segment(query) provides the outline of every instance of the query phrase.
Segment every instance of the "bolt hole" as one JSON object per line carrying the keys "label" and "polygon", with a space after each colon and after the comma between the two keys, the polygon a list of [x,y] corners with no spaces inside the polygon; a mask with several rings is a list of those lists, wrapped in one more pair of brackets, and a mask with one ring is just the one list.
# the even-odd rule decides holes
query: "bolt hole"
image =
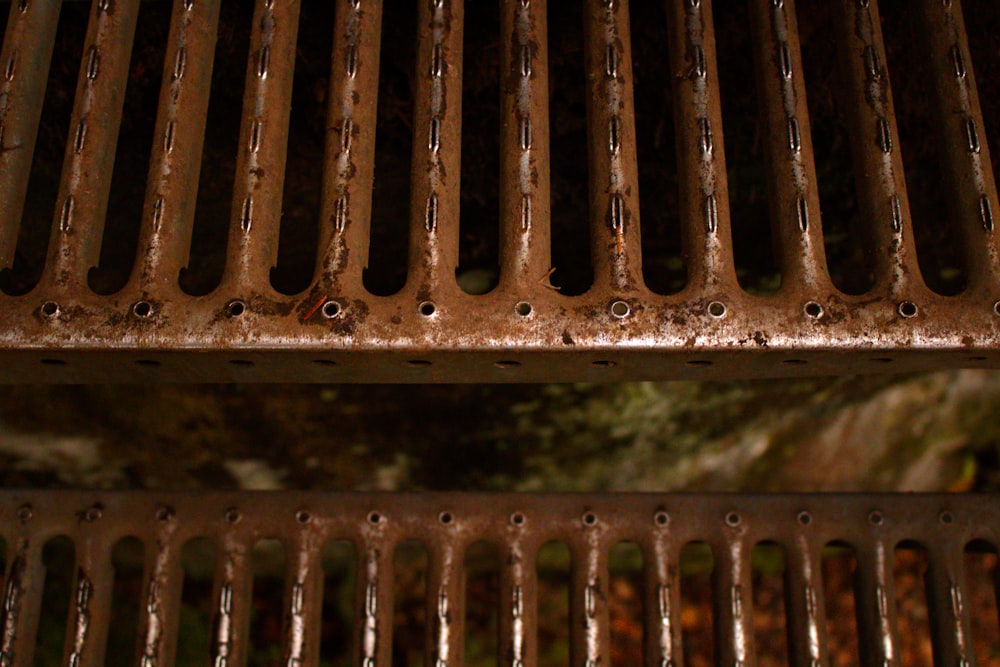
{"label": "bolt hole", "polygon": [[133,304],[132,311],[135,316],[142,319],[150,317],[153,313],[153,307],[148,301],[140,301]]}
{"label": "bolt hole", "polygon": [[522,302],[516,303],[515,310],[518,315],[522,317],[526,317],[531,314],[533,309],[531,304],[527,302]]}
{"label": "bolt hole", "polygon": [[322,366],[332,367],[337,365],[336,361],[328,359],[315,359],[312,363]]}
{"label": "bolt hole", "polygon": [[367,519],[370,524],[374,525],[378,524],[382,521],[382,517],[379,512],[373,511],[368,514]]}
{"label": "bolt hole", "polygon": [[824,311],[822,307],[819,303],[812,301],[805,303],[804,310],[805,314],[809,317],[815,319],[822,317]]}
{"label": "bolt hole", "polygon": [[234,508],[228,508],[225,513],[225,518],[228,523],[233,524],[237,523],[241,519],[241,514],[238,509]]}
{"label": "bolt hole", "polygon": [[334,300],[330,300],[323,304],[321,311],[324,318],[331,319],[337,317],[342,311],[342,307],[340,303]]}
{"label": "bolt hole", "polygon": [[43,316],[50,318],[54,318],[59,314],[60,310],[59,304],[53,301],[49,301],[42,304],[40,311]]}
{"label": "bolt hole", "polygon": [[159,367],[163,365],[160,361],[149,359],[140,359],[135,361],[136,365],[147,367]]}
{"label": "bolt hole", "polygon": [[725,521],[728,526],[733,527],[740,525],[741,521],[741,516],[736,512],[729,512],[725,517]]}
{"label": "bolt hole", "polygon": [[727,311],[727,308],[724,303],[717,301],[713,301],[707,306],[707,311],[710,316],[714,318],[719,319],[725,316]]}
{"label": "bolt hole", "polygon": [[870,523],[875,526],[880,526],[884,523],[884,518],[881,512],[877,511],[872,511],[868,517]]}
{"label": "bolt hole", "polygon": [[91,507],[87,509],[84,515],[84,519],[89,522],[93,522],[101,518],[103,514],[103,506],[98,504]]}
{"label": "bolt hole", "polygon": [[610,368],[616,366],[616,362],[609,360],[596,360],[592,362],[592,366],[602,368]]}
{"label": "bolt hole", "polygon": [[946,525],[950,525],[954,523],[954,515],[949,511],[942,511],[939,516],[940,523]]}
{"label": "bolt hole", "polygon": [[519,361],[509,360],[502,360],[494,363],[494,366],[498,368],[503,369],[515,368],[521,366],[521,364]]}
{"label": "bolt hole", "polygon": [[808,363],[806,360],[798,359],[787,359],[782,362],[787,365],[805,365]]}
{"label": "bolt hole", "polygon": [[511,523],[516,526],[522,526],[525,522],[525,515],[520,512],[516,512],[511,515],[510,520]]}
{"label": "bolt hole", "polygon": [[18,519],[23,523],[29,521],[33,516],[33,507],[29,504],[25,504],[20,506],[17,512]]}
{"label": "bolt hole", "polygon": [[227,304],[227,312],[230,317],[238,317],[244,314],[246,310],[246,305],[243,301],[235,300]]}
{"label": "bolt hole", "polygon": [[654,514],[654,521],[656,525],[661,527],[665,526],[669,524],[669,515],[664,511],[659,511]]}
{"label": "bolt hole", "polygon": [[241,359],[233,359],[229,360],[229,364],[236,366],[249,368],[254,366],[254,362],[249,360]]}
{"label": "bolt hole", "polygon": [[429,301],[424,301],[418,306],[420,314],[426,317],[429,317],[435,314],[436,310],[436,306],[433,302]]}
{"label": "bolt hole", "polygon": [[303,525],[307,524],[311,521],[312,517],[309,511],[303,510],[299,510],[296,514],[296,519],[298,523]]}
{"label": "bolt hole", "polygon": [[169,507],[166,506],[158,508],[156,515],[156,520],[163,522],[171,520],[174,516],[174,510]]}
{"label": "bolt hole", "polygon": [[597,522],[597,515],[592,512],[586,512],[582,518],[583,523],[588,526],[594,526]]}
{"label": "bolt hole", "polygon": [[55,366],[67,366],[67,361],[60,359],[55,359],[47,358],[42,360],[41,358],[40,363],[44,365]]}
{"label": "bolt hole", "polygon": [[450,525],[453,521],[453,515],[449,512],[442,512],[439,516],[439,522],[444,525]]}
{"label": "bolt hole", "polygon": [[704,367],[711,366],[713,362],[706,360],[690,360],[686,362],[686,365],[694,367]]}
{"label": "bolt hole", "polygon": [[811,513],[804,511],[798,513],[797,519],[800,524],[804,526],[811,525],[812,521]]}
{"label": "bolt hole", "polygon": [[612,303],[610,307],[611,314],[618,319],[622,319],[630,315],[631,309],[628,303],[624,301],[619,300]]}
{"label": "bolt hole", "polygon": [[898,313],[905,318],[911,318],[917,315],[918,311],[917,305],[909,301],[903,301],[898,306]]}
{"label": "bolt hole", "polygon": [[407,362],[410,367],[418,368],[422,368],[431,366],[432,362],[428,360],[421,360],[410,360]]}
{"label": "bolt hole", "polygon": [[998,301],[994,303],[993,307],[993,311],[995,315],[1000,316],[1000,301]]}

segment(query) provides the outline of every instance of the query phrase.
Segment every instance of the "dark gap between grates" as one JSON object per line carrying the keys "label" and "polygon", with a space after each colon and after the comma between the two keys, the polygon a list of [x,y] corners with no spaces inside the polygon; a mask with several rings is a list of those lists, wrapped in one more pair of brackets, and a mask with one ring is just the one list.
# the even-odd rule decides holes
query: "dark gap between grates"
{"label": "dark gap between grates", "polygon": [[112,551],[112,565],[114,569],[114,579],[109,630],[106,653],[106,664],[123,665],[132,663],[139,650],[138,641],[139,636],[138,623],[141,614],[144,578],[145,551],[143,543],[135,537],[126,537],[117,542]]}
{"label": "dark gap between grates", "polygon": [[858,564],[854,548],[842,542],[835,542],[827,545],[822,551],[822,575],[826,617],[826,630],[830,654],[850,658],[842,667],[858,665],[858,655],[859,645],[855,593],[855,574]]}
{"label": "dark gap between grates", "polygon": [[125,287],[134,266],[147,180],[142,177],[148,169],[161,86],[165,52],[171,17],[170,3],[140,3],[126,89],[111,185],[113,195],[109,197],[99,262],[88,274],[88,285],[95,293],[104,295],[113,294]]}
{"label": "dark gap between grates", "polygon": [[992,0],[966,0],[962,4],[966,20],[965,24],[968,36],[973,68],[979,94],[979,99],[986,124],[986,135],[991,157],[994,179],[1000,179],[1000,97],[1000,7]]}
{"label": "dark gap between grates", "polygon": [[538,586],[538,617],[547,619],[547,623],[537,629],[538,653],[538,665],[548,667],[570,664],[570,551],[564,542],[550,541],[542,545],[537,552],[536,563]]}
{"label": "dark gap between grates", "polygon": [[74,567],[76,563],[76,550],[71,540],[63,535],[47,540],[42,552],[42,565],[44,569],[44,582],[41,586],[42,599],[35,645],[35,665],[59,665],[63,657],[64,644],[69,635],[67,631],[67,623],[71,608],[74,579]]}
{"label": "dark gap between grates", "polygon": [[780,287],[781,277],[775,254],[775,242],[769,222],[768,194],[764,145],[764,129],[758,103],[761,97],[756,80],[750,30],[750,15],[747,2],[735,2],[715,14],[716,45],[718,50],[718,69],[721,94],[732,233],[733,252],[737,275],[741,287],[752,293],[765,294],[772,293]]}
{"label": "dark gap between grates", "polygon": [[714,664],[715,648],[712,583],[714,572],[714,557],[711,546],[703,542],[690,542],[683,547],[679,555],[679,566],[681,594],[681,627],[684,664],[690,667],[710,667]]}
{"label": "dark gap between grates", "polygon": [[499,659],[498,636],[499,628],[501,552],[494,543],[483,541],[475,541],[466,551],[464,561],[466,572],[466,632],[464,640],[465,657],[464,664],[468,667],[497,667],[503,663]]}
{"label": "dark gap between grates", "polygon": [[424,663],[425,651],[430,648],[427,644],[428,634],[427,604],[429,555],[425,546],[418,541],[410,540],[398,544],[393,557],[394,583],[394,598],[395,602],[392,633],[392,667],[421,667]]}
{"label": "dark gap between grates", "polygon": [[363,279],[365,289],[373,295],[388,296],[399,292],[406,282],[407,270],[411,188],[410,181],[413,146],[414,85],[416,50],[416,7],[407,3],[387,3],[383,9],[378,96],[378,113],[375,143],[374,175],[370,247]]}
{"label": "dark gap between grates", "polygon": [[270,275],[271,286],[280,294],[293,295],[305,291],[313,280],[317,262],[317,244],[320,224],[331,224],[319,220],[322,190],[323,170],[317,167],[323,164],[327,123],[336,121],[326,119],[331,63],[330,55],[333,47],[334,5],[327,2],[308,1],[301,4],[293,83],[287,157],[284,179],[282,216],[278,241],[277,262]]}
{"label": "dark gap between grates", "polygon": [[240,123],[252,17],[251,12],[229,3],[222,5],[212,73],[211,93],[205,124],[205,137],[189,259],[179,278],[181,288],[187,294],[197,296],[210,293],[220,284],[225,266],[229,227],[232,216],[232,200],[237,154],[240,141]]}
{"label": "dark gap between grates", "polygon": [[6,294],[17,296],[27,294],[39,283],[45,266],[66,146],[69,135],[77,77],[80,70],[90,7],[85,3],[64,3],[61,8],[36,144],[28,184],[27,196],[19,230],[12,267],[0,267],[0,289]]}
{"label": "dark gap between grates", "polygon": [[464,29],[462,107],[462,159],[459,247],[459,260],[456,277],[462,290],[471,294],[484,294],[496,287],[499,279],[499,241],[500,109],[499,102],[501,79],[500,67],[501,47],[498,3],[475,3],[466,4]]}
{"label": "dark gap between grates", "polygon": [[214,612],[213,587],[217,555],[217,548],[211,539],[203,537],[199,537],[188,541],[182,547],[181,556],[183,575],[180,612],[178,622],[178,635],[184,640],[178,640],[176,655],[178,665],[194,665],[208,663],[211,637],[211,625]]}
{"label": "dark gap between grates", "polygon": [[351,665],[355,642],[354,635],[356,609],[355,605],[357,574],[357,555],[353,544],[345,540],[330,540],[323,549],[322,561],[324,576],[322,598],[320,656],[321,663],[335,667],[347,667]]}

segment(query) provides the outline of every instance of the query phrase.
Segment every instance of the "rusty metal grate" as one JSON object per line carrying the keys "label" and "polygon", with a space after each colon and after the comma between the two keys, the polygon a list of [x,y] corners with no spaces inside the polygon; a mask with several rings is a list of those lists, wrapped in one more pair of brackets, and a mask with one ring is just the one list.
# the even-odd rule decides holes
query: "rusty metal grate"
{"label": "rusty metal grate", "polygon": [[273,493],[146,494],[7,491],[0,502],[0,524],[9,552],[1,621],[0,662],[6,665],[31,665],[44,582],[43,545],[59,535],[72,540],[76,553],[62,665],[103,665],[115,576],[110,556],[114,544],[129,536],[145,546],[135,665],[173,665],[183,578],[181,548],[195,538],[209,538],[216,546],[211,601],[211,665],[244,664],[250,650],[251,550],[260,539],[279,539],[287,555],[283,588],[281,665],[317,665],[324,589],[320,552],[333,539],[354,544],[357,568],[351,664],[383,667],[393,663],[393,552],[403,540],[419,540],[430,554],[426,591],[427,665],[461,665],[465,634],[465,552],[475,541],[487,540],[500,550],[498,665],[538,665],[536,553],[545,542],[561,540],[570,550],[570,664],[609,664],[608,552],[620,540],[635,542],[643,556],[642,585],[645,665],[683,665],[681,557],[683,547],[697,540],[712,549],[716,564],[712,581],[717,665],[755,665],[755,654],[750,551],[761,542],[776,543],[786,550],[785,606],[790,664],[829,665],[821,554],[830,542],[852,546],[857,558],[854,587],[861,665],[895,665],[901,661],[892,555],[899,544],[921,544],[927,551],[926,598],[936,665],[972,665],[972,605],[963,562],[968,544],[997,545],[1000,505],[993,496],[923,495],[664,496],[660,495],[404,495]]}
{"label": "rusty metal grate", "polygon": [[[193,296],[182,290],[177,277],[189,262],[220,3],[180,0],[173,3],[135,264],[125,287],[107,296],[88,287],[88,273],[98,264],[108,207],[118,195],[111,182],[139,3],[101,0],[90,11],[45,264],[40,282],[24,295],[0,294],[0,381],[505,381],[700,378],[906,370],[961,365],[1000,367],[1000,248],[993,225],[1000,207],[960,1],[920,1],[920,43],[932,74],[924,92],[941,119],[933,128],[942,146],[948,212],[943,224],[958,238],[967,279],[962,293],[943,297],[921,278],[878,4],[875,0],[839,0],[832,23],[843,82],[837,101],[844,107],[853,155],[862,242],[871,261],[872,288],[859,296],[838,291],[828,273],[795,1],[755,0],[748,5],[767,162],[770,222],[782,287],[768,296],[742,290],[734,266],[730,213],[743,203],[729,193],[712,3],[708,0],[671,1],[662,30],[669,47],[679,192],[679,222],[688,279],[679,294],[657,295],[644,284],[629,6],[624,0],[584,2],[592,287],[577,297],[552,290],[548,28],[545,1],[509,0],[500,3],[500,282],[488,295],[467,295],[457,284],[461,162],[479,155],[462,153],[463,3],[455,0],[418,1],[408,265],[405,287],[392,296],[376,296],[364,288],[373,198],[380,191],[374,168],[382,2],[367,0],[337,2],[325,142],[314,277],[306,291],[286,297],[271,285],[281,220],[289,128],[300,2],[258,0],[253,17],[222,283],[207,295]],[[0,269],[9,268],[16,247],[61,2],[12,1],[0,61]]]}

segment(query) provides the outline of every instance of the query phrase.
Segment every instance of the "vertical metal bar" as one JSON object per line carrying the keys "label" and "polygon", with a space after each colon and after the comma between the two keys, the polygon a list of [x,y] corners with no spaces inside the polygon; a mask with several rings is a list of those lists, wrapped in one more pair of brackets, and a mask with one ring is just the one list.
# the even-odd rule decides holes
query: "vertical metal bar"
{"label": "vertical metal bar", "polygon": [[367,535],[365,543],[361,545],[363,557],[357,580],[357,601],[355,607],[357,665],[361,667],[392,667],[393,617],[393,570],[394,544],[383,535],[373,532]]}
{"label": "vertical metal bar", "polygon": [[145,565],[146,581],[143,591],[143,604],[140,610],[139,628],[140,644],[139,667],[156,667],[173,664],[175,657],[184,578],[180,555],[183,546],[175,537],[177,525],[172,512],[169,508],[161,508],[157,519],[161,524],[157,536],[155,550],[151,549],[149,541],[145,543]]}
{"label": "vertical metal bar", "polygon": [[599,526],[586,528],[582,538],[571,543],[571,590],[570,597],[571,633],[570,654],[571,664],[586,667],[596,667],[610,663],[610,622],[607,602],[608,590],[608,561],[607,546],[603,541]]}
{"label": "vertical metal bar", "polygon": [[321,557],[322,541],[319,535],[302,531],[290,542],[290,551],[295,562],[285,578],[285,607],[286,613],[282,664],[291,667],[303,667],[307,665],[319,665],[321,637],[323,576]]}
{"label": "vertical metal bar", "polygon": [[674,103],[684,253],[688,261],[688,289],[695,294],[712,293],[734,293],[739,290],[733,260],[721,109],[711,0],[676,0],[667,3]]}
{"label": "vertical metal bar", "polygon": [[323,192],[321,208],[319,248],[320,271],[325,289],[361,291],[362,273],[367,263],[371,220],[381,36],[382,0],[359,0],[337,4],[335,20],[325,152]]}
{"label": "vertical metal bar", "polygon": [[537,602],[537,574],[536,563],[537,549],[534,541],[529,541],[520,525],[512,525],[508,532],[509,540],[500,575],[500,613],[499,622],[500,638],[499,642],[500,650],[499,667],[523,667],[537,664],[537,625],[538,619]]}
{"label": "vertical metal bar", "polygon": [[760,101],[765,128],[771,220],[777,243],[783,286],[799,293],[803,290],[825,294],[832,288],[827,270],[820,219],[820,206],[804,77],[794,1],[755,0],[751,5],[751,15],[754,32],[755,62],[762,96]]}
{"label": "vertical metal bar", "polygon": [[86,289],[88,271],[98,264],[110,189],[132,46],[139,6],[136,2],[114,3],[97,1],[93,3],[70,127],[46,271],[41,281],[45,287],[57,290]]}
{"label": "vertical metal bar", "polygon": [[111,544],[108,540],[110,533],[95,526],[87,526],[82,540],[77,543],[77,565],[72,593],[63,664],[69,667],[104,664],[113,593],[114,571],[111,560]]}
{"label": "vertical metal bar", "polygon": [[682,631],[680,619],[681,603],[681,591],[676,558],[677,554],[666,531],[657,530],[650,541],[644,545],[645,608],[645,667],[664,667],[682,664]]}
{"label": "vertical metal bar", "polygon": [[240,133],[227,260],[222,289],[234,292],[271,293],[270,270],[276,265],[281,213],[300,4],[299,0],[258,0],[254,13],[243,105],[243,116]]}
{"label": "vertical metal bar", "polygon": [[894,664],[897,659],[899,645],[892,565],[892,547],[879,539],[873,542],[859,545],[857,552],[858,567],[855,576],[855,595],[860,659],[862,667],[881,667]]}
{"label": "vertical metal bar", "polygon": [[590,217],[595,287],[623,292],[636,291],[642,284],[638,178],[636,147],[630,27],[627,0],[588,0],[585,4],[586,67],[588,75],[587,113],[589,145]]}
{"label": "vertical metal bar", "polygon": [[877,0],[839,0],[834,29],[838,32],[838,48],[840,65],[846,85],[843,95],[852,145],[852,153],[869,262],[875,275],[874,290],[896,297],[911,296],[910,292],[923,286],[917,262],[898,134],[877,4]]}
{"label": "vertical metal bar", "polygon": [[12,2],[0,60],[0,203],[0,269],[9,268],[13,261],[28,183],[57,28],[61,3],[40,1],[28,2]]}
{"label": "vertical metal bar", "polygon": [[222,558],[217,567],[213,599],[215,603],[210,652],[211,664],[215,667],[234,667],[245,664],[249,654],[248,645],[253,579],[249,555],[250,546],[238,536],[229,533],[224,540]]}
{"label": "vertical metal bar", "polygon": [[414,135],[413,148],[409,286],[419,301],[429,300],[437,292],[454,292],[457,288],[454,275],[458,260],[460,199],[463,19],[463,3],[452,0],[426,0],[419,3],[416,85],[414,105]]}
{"label": "vertical metal bar", "polygon": [[738,665],[746,667],[753,667],[756,663],[754,648],[752,586],[749,553],[742,535],[734,535],[725,541],[714,543],[715,567],[713,572],[714,618],[714,627],[716,646],[716,660],[718,665]]}
{"label": "vertical metal bar", "polygon": [[929,566],[926,576],[926,586],[934,660],[936,665],[961,665],[967,667],[974,667],[975,661],[973,654],[971,617],[965,594],[967,587],[963,568],[964,550],[961,544],[948,541],[929,544]]}
{"label": "vertical metal bar", "polygon": [[[0,662],[4,667],[33,664],[36,639],[41,611],[44,583],[46,574],[42,559],[43,544],[25,536],[18,540],[5,585],[0,613]],[[29,549],[29,543],[35,546]]]}
{"label": "vertical metal bar", "polygon": [[526,296],[539,284],[545,284],[551,263],[550,135],[549,131],[547,1],[502,0],[501,5],[501,152],[500,205],[501,209],[500,288]]}
{"label": "vertical metal bar", "polygon": [[461,667],[464,663],[465,623],[465,590],[464,545],[445,529],[431,544],[429,556],[430,560],[427,591],[427,630],[428,634],[425,667]]}
{"label": "vertical metal bar", "polygon": [[794,545],[787,550],[787,563],[785,577],[785,605],[788,628],[789,656],[791,664],[815,667],[828,664],[829,654],[826,632],[825,608],[822,575],[822,544],[813,542],[801,534]]}
{"label": "vertical metal bar", "polygon": [[152,147],[148,182],[139,239],[139,259],[133,272],[133,288],[145,293],[170,294],[176,292],[179,273],[188,263],[199,180],[219,18],[220,3],[211,1],[194,2],[175,0]]}
{"label": "vertical metal bar", "polygon": [[923,0],[921,5],[926,52],[934,79],[932,96],[940,129],[937,135],[941,145],[946,181],[952,195],[954,223],[962,237],[970,292],[978,296],[984,293],[993,297],[1000,284],[1000,241],[996,229],[1000,211],[982,110],[979,100],[960,1]]}

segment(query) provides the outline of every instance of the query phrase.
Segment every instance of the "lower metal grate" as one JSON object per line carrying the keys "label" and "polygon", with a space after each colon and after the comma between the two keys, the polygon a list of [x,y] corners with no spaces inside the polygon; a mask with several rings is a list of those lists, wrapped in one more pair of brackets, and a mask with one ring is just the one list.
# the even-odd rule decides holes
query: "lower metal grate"
{"label": "lower metal grate", "polygon": [[281,665],[317,665],[324,611],[322,551],[333,539],[353,543],[357,575],[353,623],[345,634],[355,648],[350,664],[383,667],[393,664],[393,552],[404,540],[418,540],[427,552],[425,665],[463,665],[466,591],[465,553],[473,543],[486,541],[498,548],[498,664],[508,667],[538,664],[538,581],[535,563],[541,545],[561,540],[569,549],[570,661],[571,665],[604,665],[609,663],[609,552],[619,541],[632,541],[643,554],[642,589],[645,665],[684,665],[680,553],[692,541],[708,546],[715,564],[711,582],[716,665],[756,665],[750,553],[761,542],[785,549],[784,608],[790,664],[830,665],[821,558],[830,543],[852,548],[858,564],[853,574],[858,648],[862,665],[896,665],[902,660],[892,556],[898,545],[920,545],[927,553],[925,592],[935,664],[973,666],[973,604],[962,560],[970,543],[994,550],[1000,536],[1000,505],[994,496],[800,495],[785,496],[667,495],[550,495],[239,493],[176,494],[144,493],[34,492],[5,492],[0,500],[0,528],[8,546],[0,660],[5,665],[32,665],[46,576],[42,550],[53,538],[71,539],[75,552],[63,663],[81,667],[104,664],[115,578],[111,550],[125,538],[141,541],[145,552],[135,663],[146,667],[174,664],[184,575],[180,553],[193,539],[206,538],[215,548],[210,649],[212,665],[243,665],[252,649],[250,630],[253,577],[249,555],[259,540],[278,540],[287,554],[281,608]]}
{"label": "lower metal grate", "polygon": [[0,293],[0,381],[538,381],[830,374],[956,366],[1000,367],[1000,246],[994,228],[999,209],[987,131],[998,119],[983,116],[965,24],[982,19],[958,1],[922,0],[914,6],[917,40],[930,72],[917,102],[938,113],[929,131],[940,145],[947,209],[942,224],[957,240],[966,285],[958,295],[936,294],[921,276],[878,1],[848,0],[826,3],[840,76],[836,96],[851,147],[859,223],[855,232],[868,257],[872,287],[862,295],[837,290],[827,268],[820,197],[797,13],[820,10],[806,2],[755,0],[747,3],[766,166],[768,214],[782,286],[772,294],[750,294],[737,281],[730,214],[745,204],[728,177],[715,21],[710,0],[668,2],[660,43],[667,43],[672,77],[660,84],[672,97],[679,229],[688,281],[677,294],[655,294],[644,282],[633,68],[648,66],[633,49],[628,1],[585,0],[582,4],[590,220],[580,220],[580,237],[589,236],[593,285],[575,297],[552,286],[553,213],[551,143],[550,81],[548,8],[544,0],[503,0],[499,13],[499,282],[487,295],[466,294],[458,284],[462,162],[483,159],[463,149],[463,72],[464,4],[458,0],[418,1],[412,108],[412,168],[409,181],[409,247],[405,285],[395,295],[374,295],[365,288],[373,203],[383,191],[374,166],[379,84],[383,4],[378,0],[339,1],[334,20],[327,102],[320,203],[308,214],[319,220],[318,243],[304,254],[313,277],[307,289],[289,297],[272,287],[286,192],[286,163],[306,148],[289,140],[296,52],[309,28],[298,0],[257,0],[252,18],[237,153],[220,284],[204,296],[185,293],[178,276],[189,265],[210,98],[230,93],[213,88],[213,60],[220,23],[220,2],[175,0],[171,15],[134,264],[125,286],[109,295],[95,293],[87,279],[99,261],[109,205],[127,194],[111,187],[140,2],[93,1],[79,64],[51,61],[62,3],[24,0],[11,3],[0,63],[0,270],[13,266],[49,70],[80,68],[45,259],[40,282],[23,293]]}

